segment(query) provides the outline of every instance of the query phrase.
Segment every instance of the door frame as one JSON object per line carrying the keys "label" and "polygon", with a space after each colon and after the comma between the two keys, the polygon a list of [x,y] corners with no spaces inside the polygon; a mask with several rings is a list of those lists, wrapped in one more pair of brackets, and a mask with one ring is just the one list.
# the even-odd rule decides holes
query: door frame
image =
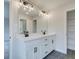
{"label": "door frame", "polygon": [[67,33],[67,12],[74,10],[75,10],[75,8],[71,8],[71,9],[66,10],[66,43],[67,41],[66,46],[67,47],[66,51],[67,53],[68,48],[68,44]]}

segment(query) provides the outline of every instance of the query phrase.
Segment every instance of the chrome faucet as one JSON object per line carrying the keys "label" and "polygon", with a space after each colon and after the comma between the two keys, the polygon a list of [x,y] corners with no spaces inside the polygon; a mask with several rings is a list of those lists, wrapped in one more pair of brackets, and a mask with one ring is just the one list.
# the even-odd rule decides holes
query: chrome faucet
{"label": "chrome faucet", "polygon": [[43,31],[42,29],[41,31],[44,36],[46,34],[46,30]]}
{"label": "chrome faucet", "polygon": [[28,31],[24,31],[25,38],[26,37],[28,37],[29,36],[29,32]]}

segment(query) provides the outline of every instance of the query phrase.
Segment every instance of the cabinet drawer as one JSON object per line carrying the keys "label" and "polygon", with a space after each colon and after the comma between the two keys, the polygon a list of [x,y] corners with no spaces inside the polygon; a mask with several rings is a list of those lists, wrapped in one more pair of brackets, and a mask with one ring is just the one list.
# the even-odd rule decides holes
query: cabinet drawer
{"label": "cabinet drawer", "polygon": [[44,51],[45,50],[49,48],[49,44],[47,43],[43,44]]}
{"label": "cabinet drawer", "polygon": [[44,52],[44,57],[47,56],[50,52],[47,50]]}
{"label": "cabinet drawer", "polygon": [[47,55],[49,54],[49,49],[47,48],[43,48],[42,52],[42,56],[43,58]]}
{"label": "cabinet drawer", "polygon": [[56,35],[52,35],[54,36],[48,36],[47,38],[48,40],[52,40],[56,39]]}

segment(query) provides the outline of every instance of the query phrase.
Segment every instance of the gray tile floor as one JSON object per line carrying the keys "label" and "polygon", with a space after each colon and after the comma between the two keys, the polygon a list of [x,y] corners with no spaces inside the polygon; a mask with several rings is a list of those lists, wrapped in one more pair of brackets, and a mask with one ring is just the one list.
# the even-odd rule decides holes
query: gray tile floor
{"label": "gray tile floor", "polygon": [[68,49],[67,55],[63,54],[59,52],[55,51],[51,53],[43,59],[75,59],[75,51],[69,50]]}
{"label": "gray tile floor", "polygon": [[[44,58],[45,59],[75,59],[75,51],[68,50],[67,55],[61,53],[56,51],[51,52],[49,55]],[[3,59],[9,59],[6,54],[6,57]]]}

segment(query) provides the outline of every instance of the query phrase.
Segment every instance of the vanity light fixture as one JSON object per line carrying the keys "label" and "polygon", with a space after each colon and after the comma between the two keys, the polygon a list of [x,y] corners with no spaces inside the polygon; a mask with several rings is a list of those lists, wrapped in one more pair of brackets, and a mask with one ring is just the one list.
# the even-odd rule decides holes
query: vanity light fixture
{"label": "vanity light fixture", "polygon": [[[30,14],[28,13],[34,10],[33,4],[32,6],[32,2],[31,4],[29,0],[25,1],[27,0],[20,0],[20,2],[19,6],[22,6],[23,8],[26,12],[26,14]],[[39,10],[41,9],[38,10],[42,12],[39,13],[39,15],[46,16],[47,14],[47,12],[43,10]],[[39,8],[38,6],[37,8]]]}

